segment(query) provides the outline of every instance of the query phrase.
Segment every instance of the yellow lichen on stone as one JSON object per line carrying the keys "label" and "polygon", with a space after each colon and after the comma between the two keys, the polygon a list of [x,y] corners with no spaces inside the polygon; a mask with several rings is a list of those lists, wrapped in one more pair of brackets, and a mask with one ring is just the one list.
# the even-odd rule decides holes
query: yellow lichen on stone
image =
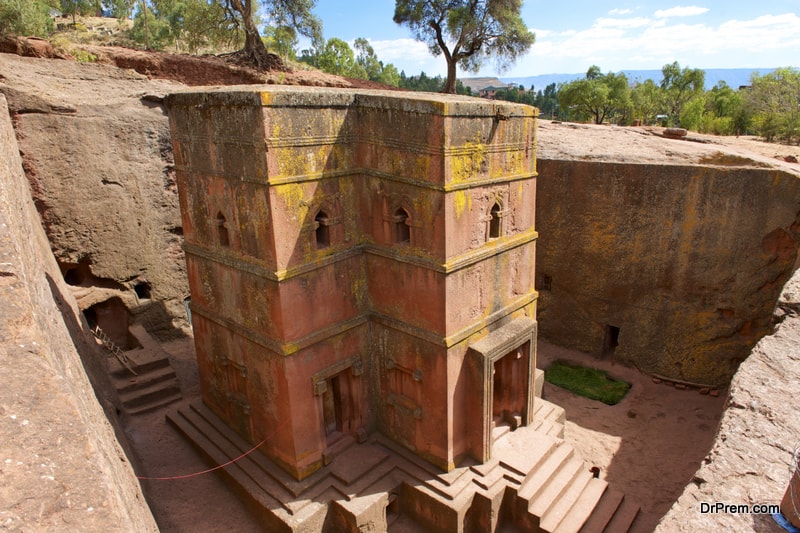
{"label": "yellow lichen on stone", "polygon": [[472,207],[472,199],[469,191],[461,190],[457,190],[452,193],[452,200],[455,211],[456,219],[459,219],[465,212],[469,212]]}
{"label": "yellow lichen on stone", "polygon": [[482,167],[486,161],[488,151],[485,143],[468,141],[461,147],[462,154],[451,156],[450,161],[450,181],[454,183],[460,183],[472,180],[480,173]]}

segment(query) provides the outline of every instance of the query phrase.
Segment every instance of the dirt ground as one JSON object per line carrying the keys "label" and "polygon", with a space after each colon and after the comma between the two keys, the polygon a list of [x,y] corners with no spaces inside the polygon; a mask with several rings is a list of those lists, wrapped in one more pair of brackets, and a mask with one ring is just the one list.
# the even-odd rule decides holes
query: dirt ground
{"label": "dirt ground", "polygon": [[680,390],[667,383],[656,384],[652,378],[633,369],[587,354],[558,347],[539,340],[537,366],[544,369],[558,359],[606,370],[612,378],[625,380],[633,385],[619,405],[611,406],[578,396],[546,382],[543,395],[545,399],[563,407],[566,412],[565,440],[577,449],[587,463],[600,468],[600,476],[628,497],[635,498],[642,507],[638,526],[641,531],[652,531],[659,520],[682,493],[710,449],[725,405],[726,391],[720,391],[717,397],[702,394],[697,390]]}
{"label": "dirt ground", "polygon": [[[546,383],[543,393],[546,399],[565,408],[567,415],[566,440],[576,448],[587,463],[600,468],[602,477],[640,503],[642,511],[638,526],[640,531],[651,531],[681,493],[710,449],[725,402],[725,390],[717,397],[701,394],[695,390],[679,390],[669,384],[655,384],[651,378],[634,370],[590,355],[564,349],[539,341],[538,366],[545,369],[556,358],[606,369],[612,377],[630,382],[633,388],[617,406],[607,406],[599,402],[583,398]],[[146,479],[142,481],[146,496],[162,532],[208,533],[220,531],[255,532],[261,530],[253,515],[216,472],[183,479]],[[165,420],[166,411],[175,409],[181,404],[174,404],[165,410],[124,419],[124,428],[140,461],[139,476],[154,478],[171,478],[206,470],[210,467]],[[186,338],[163,344],[179,377],[185,402],[199,399],[199,386],[192,338]]]}

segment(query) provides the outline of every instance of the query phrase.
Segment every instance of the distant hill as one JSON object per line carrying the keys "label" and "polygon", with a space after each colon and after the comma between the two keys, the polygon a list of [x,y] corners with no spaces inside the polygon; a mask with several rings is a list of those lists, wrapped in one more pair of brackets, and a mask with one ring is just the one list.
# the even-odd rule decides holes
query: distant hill
{"label": "distant hill", "polygon": [[[772,72],[774,68],[745,69],[705,69],[705,90],[712,89],[720,80],[724,80],[730,87],[737,88],[743,85],[749,85],[750,78],[753,72],[757,72],[762,75]],[[524,77],[500,78],[504,83],[522,85],[528,90],[532,84],[536,91],[543,90],[548,85],[552,83],[558,84],[584,78],[585,73],[575,74],[549,74]],[[658,84],[662,78],[661,70],[623,70],[630,81],[651,79]]]}
{"label": "distant hill", "polygon": [[494,77],[472,77],[468,78],[459,78],[459,79],[465,87],[470,87],[473,93],[476,93],[485,88],[490,87],[505,87],[507,84],[503,82],[498,78]]}

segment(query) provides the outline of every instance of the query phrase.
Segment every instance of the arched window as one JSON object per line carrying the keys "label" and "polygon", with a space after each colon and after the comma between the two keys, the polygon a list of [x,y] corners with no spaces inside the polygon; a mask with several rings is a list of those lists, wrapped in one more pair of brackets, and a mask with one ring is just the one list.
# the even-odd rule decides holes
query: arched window
{"label": "arched window", "polygon": [[328,216],[324,211],[320,210],[315,218],[315,231],[316,249],[322,249],[330,246],[330,229],[329,224],[330,224]]}
{"label": "arched window", "polygon": [[219,244],[223,247],[229,247],[229,239],[228,230],[226,226],[226,220],[224,215],[219,211],[216,218],[216,223],[217,227]]}
{"label": "arched window", "polygon": [[501,237],[501,209],[499,204],[495,203],[492,207],[490,212],[489,229],[488,235],[489,239],[495,239]]}
{"label": "arched window", "polygon": [[395,231],[395,242],[400,243],[410,243],[410,227],[408,224],[408,220],[409,216],[406,210],[402,208],[398,208],[394,213]]}

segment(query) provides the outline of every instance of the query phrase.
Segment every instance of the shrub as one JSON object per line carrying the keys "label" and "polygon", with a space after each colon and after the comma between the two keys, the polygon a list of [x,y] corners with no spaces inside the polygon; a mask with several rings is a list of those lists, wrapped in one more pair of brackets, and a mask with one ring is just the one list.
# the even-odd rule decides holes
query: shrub
{"label": "shrub", "polygon": [[46,37],[53,29],[53,21],[50,17],[50,7],[44,2],[40,0],[0,0],[0,34],[8,33],[17,35]]}

